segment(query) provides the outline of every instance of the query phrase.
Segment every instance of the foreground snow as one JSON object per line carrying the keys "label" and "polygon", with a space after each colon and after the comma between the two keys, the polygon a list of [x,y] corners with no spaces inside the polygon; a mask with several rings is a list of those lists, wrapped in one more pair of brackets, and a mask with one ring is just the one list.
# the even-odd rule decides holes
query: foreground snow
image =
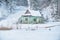
{"label": "foreground snow", "polygon": [[[50,31],[47,29],[43,28],[36,30],[27,30],[23,29],[23,30],[18,29],[17,31],[17,29],[13,30],[9,30],[1,31],[0,29],[0,40],[60,40],[60,25],[58,25],[53,27],[52,27]],[[55,23],[58,24],[60,23]],[[51,24],[52,24],[52,23],[51,22]],[[42,25],[42,24],[41,23],[41,25]],[[45,24],[45,26],[46,26],[46,25]]]}
{"label": "foreground snow", "polygon": [[29,31],[19,30],[12,30],[8,31],[0,31],[0,40],[60,40],[60,32],[55,31],[57,32],[51,31],[46,31],[48,30],[43,31],[45,30],[41,31],[42,30],[38,31],[40,30],[33,31]]}
{"label": "foreground snow", "polygon": [[[0,30],[0,40],[60,40],[60,25],[59,24],[60,24],[60,22],[55,22],[55,24],[54,23],[48,23],[48,24],[40,24],[41,26],[47,26],[48,25],[48,26],[53,26],[52,24],[54,24],[54,27],[52,27],[50,31],[48,29],[42,28],[37,30],[25,30],[25,29],[21,30],[20,29],[17,30],[16,28],[15,30],[5,30],[5,31],[2,31]],[[56,24],[58,24],[57,26]],[[56,26],[55,25],[56,25]]]}

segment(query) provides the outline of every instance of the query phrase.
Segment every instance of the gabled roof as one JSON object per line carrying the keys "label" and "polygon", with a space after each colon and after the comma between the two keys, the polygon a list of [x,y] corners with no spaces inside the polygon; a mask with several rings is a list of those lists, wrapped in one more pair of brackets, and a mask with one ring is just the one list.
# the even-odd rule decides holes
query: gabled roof
{"label": "gabled roof", "polygon": [[24,13],[27,14],[31,14],[29,10],[28,10]]}
{"label": "gabled roof", "polygon": [[41,16],[39,12],[40,11],[28,10],[28,8],[24,14],[25,16],[29,15],[28,16],[30,15],[35,16]]}
{"label": "gabled roof", "polygon": [[27,9],[24,15],[31,15],[31,12],[28,10]]}

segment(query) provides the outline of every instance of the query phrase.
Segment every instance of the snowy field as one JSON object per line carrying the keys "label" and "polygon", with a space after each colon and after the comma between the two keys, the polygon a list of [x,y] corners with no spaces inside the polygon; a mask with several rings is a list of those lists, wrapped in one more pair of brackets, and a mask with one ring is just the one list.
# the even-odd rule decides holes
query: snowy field
{"label": "snowy field", "polygon": [[0,40],[60,40],[60,32],[54,31],[46,31],[48,30],[43,31],[39,30],[33,31],[26,31],[22,30],[24,31],[20,30],[11,30],[9,31],[0,31]]}
{"label": "snowy field", "polygon": [[48,29],[42,28],[38,30],[23,30],[17,29],[19,30],[6,30],[4,31],[0,30],[0,40],[60,40],[60,26],[56,26],[50,29],[52,30],[50,32]]}

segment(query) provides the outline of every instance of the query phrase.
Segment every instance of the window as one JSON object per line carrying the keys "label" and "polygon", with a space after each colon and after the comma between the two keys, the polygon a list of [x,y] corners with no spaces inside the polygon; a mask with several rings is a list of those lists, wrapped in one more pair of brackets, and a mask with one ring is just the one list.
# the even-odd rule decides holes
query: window
{"label": "window", "polygon": [[27,20],[29,19],[25,18],[26,21],[29,21]]}
{"label": "window", "polygon": [[19,22],[22,23],[22,20]]}
{"label": "window", "polygon": [[36,19],[33,20],[36,21]]}

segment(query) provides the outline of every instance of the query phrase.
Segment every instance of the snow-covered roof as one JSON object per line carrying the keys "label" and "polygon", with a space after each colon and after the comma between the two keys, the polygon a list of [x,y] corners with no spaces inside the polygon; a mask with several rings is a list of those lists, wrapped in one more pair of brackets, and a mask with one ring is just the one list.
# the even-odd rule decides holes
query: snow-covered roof
{"label": "snow-covered roof", "polygon": [[28,15],[37,16],[41,16],[39,12],[39,11],[30,10],[26,10],[26,13],[25,11],[24,15]]}

